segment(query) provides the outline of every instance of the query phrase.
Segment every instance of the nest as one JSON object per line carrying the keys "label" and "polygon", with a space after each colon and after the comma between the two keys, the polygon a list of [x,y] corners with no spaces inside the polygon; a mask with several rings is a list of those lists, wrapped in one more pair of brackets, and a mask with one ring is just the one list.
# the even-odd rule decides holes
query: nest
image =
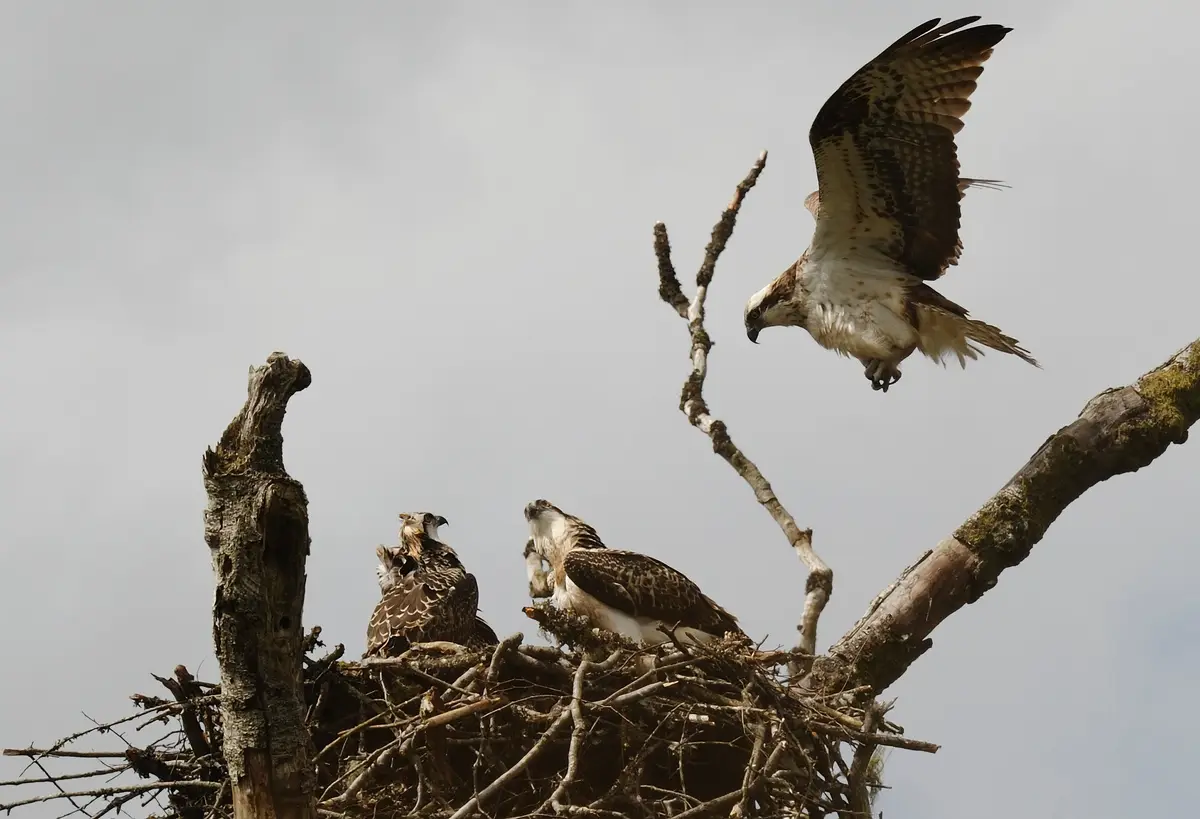
{"label": "nest", "polygon": [[[874,705],[849,706],[861,690],[832,697],[813,696],[788,685],[783,669],[797,658],[790,652],[764,652],[732,641],[701,647],[667,644],[650,650],[595,631],[570,615],[539,607],[526,612],[559,641],[560,647],[524,645],[519,633],[483,653],[439,642],[416,645],[399,657],[358,663],[341,661],[342,646],[316,659],[320,628],[309,634],[304,667],[306,722],[312,740],[320,814],[335,817],[383,817],[413,814],[437,818],[555,816],[688,817],[706,815],[811,817],[866,811],[879,784],[879,745],[936,751],[936,746],[905,739]],[[103,772],[126,769],[154,782],[77,792],[76,809],[96,818],[135,799],[157,796],[162,815],[184,819],[215,819],[233,815],[221,745],[220,686],[197,681],[181,666],[171,678],[156,678],[173,694],[170,700],[135,694],[139,713],[62,740],[52,748],[5,751],[39,761],[80,755],[110,759]],[[82,736],[136,720],[171,727],[165,738],[109,754],[68,750]],[[5,805],[1,809],[64,796],[61,792]]]}

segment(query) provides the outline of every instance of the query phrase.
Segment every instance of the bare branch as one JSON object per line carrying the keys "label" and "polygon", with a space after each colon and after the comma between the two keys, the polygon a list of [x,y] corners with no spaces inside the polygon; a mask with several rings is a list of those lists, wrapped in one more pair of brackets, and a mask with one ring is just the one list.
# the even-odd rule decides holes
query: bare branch
{"label": "bare branch", "polygon": [[[28,748],[26,749],[3,749],[2,756],[12,756],[27,757],[33,759],[39,757],[66,758],[106,759],[126,759],[127,751],[114,752],[98,751],[73,751],[61,750],[53,748],[49,749]],[[159,753],[162,758],[182,758],[186,755],[181,753]]]}
{"label": "bare branch", "polygon": [[201,789],[216,789],[220,787],[219,783],[200,781],[179,781],[177,782],[161,782],[110,787],[71,792],[64,791],[37,797],[33,797],[10,803],[0,804],[0,811],[10,811],[15,808],[31,804],[56,800],[89,797],[121,796],[126,794],[154,792],[166,789],[196,788]]}
{"label": "bare branch", "polygon": [[[878,747],[874,742],[864,742],[855,750],[847,781],[848,798],[851,815],[871,819],[871,796],[868,787],[868,775],[871,760]],[[873,702],[868,705],[862,730],[865,735],[872,735],[882,723],[887,712],[893,703],[883,704]]]}
{"label": "bare branch", "polygon": [[301,623],[305,588],[305,564],[309,549],[307,501],[302,485],[287,474],[283,464],[281,427],[289,399],[312,382],[307,366],[274,352],[264,366],[250,369],[247,401],[214,448],[205,452],[202,475],[209,502],[205,514],[205,538],[211,550],[216,586],[214,606],[214,640],[221,673],[223,749],[230,775],[236,819],[270,815],[283,819],[311,819],[316,816],[311,740],[305,725],[301,676],[304,637]]}
{"label": "bare branch", "polygon": [[449,819],[463,819],[474,814],[485,801],[500,790],[510,781],[523,773],[532,761],[550,745],[556,735],[570,720],[572,715],[570,708],[559,705],[554,720],[535,744],[511,767],[482,791],[459,808]]}
{"label": "bare branch", "polygon": [[817,659],[806,683],[812,690],[831,692],[857,685],[871,685],[878,693],[896,681],[933,643],[929,636],[939,623],[995,586],[1001,572],[1022,562],[1061,513],[1088,489],[1114,476],[1135,471],[1153,462],[1172,444],[1185,443],[1189,429],[1200,417],[1200,338],[1130,385],[1102,392],[1087,403],[1076,420],[1047,439],[1010,481],[952,534],[923,556],[875,600],[865,616],[823,657]]}
{"label": "bare branch", "polygon": [[809,655],[815,654],[818,620],[832,593],[833,573],[813,549],[811,529],[802,530],[777,498],[770,484],[757,467],[733,442],[724,422],[712,417],[703,395],[712,342],[704,325],[707,291],[714,275],[716,263],[732,234],[742,202],[765,167],[767,155],[764,151],[743,180],[714,228],[697,276],[697,290],[691,303],[684,297],[671,259],[669,239],[665,225],[660,222],[654,226],[654,245],[658,266],[661,298],[687,321],[691,340],[692,371],[683,387],[680,407],[692,425],[704,432],[712,441],[714,450],[750,485],[759,503],[764,506],[783,532],[789,543],[809,571],[805,589],[805,601],[798,629],[800,633],[799,649]]}
{"label": "bare branch", "polygon": [[587,725],[583,712],[583,698],[586,676],[592,665],[590,660],[582,658],[573,680],[572,697],[569,707],[573,723],[573,729],[568,752],[568,765],[563,777],[549,798],[535,811],[535,815],[541,814],[551,809],[556,813],[562,813],[565,806],[562,799],[568,795],[569,788],[575,780],[578,771],[579,757],[587,730]]}

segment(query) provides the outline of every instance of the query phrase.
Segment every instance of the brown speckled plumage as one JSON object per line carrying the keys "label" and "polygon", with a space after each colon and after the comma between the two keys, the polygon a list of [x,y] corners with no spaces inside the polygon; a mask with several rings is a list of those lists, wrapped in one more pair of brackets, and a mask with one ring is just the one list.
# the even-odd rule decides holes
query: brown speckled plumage
{"label": "brown speckled plumage", "polygon": [[985,62],[1011,29],[997,24],[971,26],[981,18],[972,15],[941,25],[939,18],[926,22],[895,41],[843,83],[820,108],[808,132],[820,188],[803,200],[816,222],[810,245],[795,264],[749,298],[743,314],[748,339],[755,342],[765,327],[798,325],[823,347],[859,360],[873,389],[885,392],[901,378],[899,364],[915,351],[941,363],[954,358],[963,366],[988,348],[1018,356],[1036,367],[1037,362],[1018,342],[995,327],[970,317],[967,310],[929,288],[959,259],[961,202],[968,187],[1005,187],[995,180],[961,177],[954,135],[961,129]]}
{"label": "brown speckled plumage", "polygon": [[603,603],[632,615],[660,619],[665,623],[691,627],[716,635],[732,632],[741,633],[735,617],[702,593],[696,584],[680,572],[653,557],[635,552],[602,548],[576,548],[564,557],[564,571],[576,585]]}
{"label": "brown speckled plumage", "polygon": [[[876,245],[918,278],[937,280],[959,257],[960,202],[967,180],[961,180],[954,136],[961,128],[984,63],[1011,28],[995,24],[964,28],[981,18],[972,15],[937,27],[937,18],[912,29],[852,75],[824,104],[811,125],[809,137],[816,162],[822,203],[836,200],[840,213],[823,213],[831,219],[856,216],[855,210],[886,217],[885,231],[860,236],[863,242]],[[840,166],[848,148],[856,153],[865,173],[847,179]],[[836,196],[826,189],[836,187]]]}
{"label": "brown speckled plumage", "polygon": [[[743,635],[734,616],[703,593],[695,583],[681,572],[653,557],[632,551],[608,549],[592,526],[545,500],[538,499],[527,506],[525,515],[534,527],[534,547],[550,564],[559,603],[584,607],[577,612],[589,617],[597,614],[590,609],[597,602],[628,617],[648,621],[659,621],[668,628],[681,627],[719,637],[728,632]],[[595,600],[589,603],[586,598],[570,603],[572,593],[560,594],[571,584]]]}
{"label": "brown speckled plumage", "polygon": [[393,656],[404,651],[412,642],[449,641],[472,647],[495,645],[498,641],[494,632],[477,614],[478,586],[475,576],[467,572],[453,549],[421,532],[403,531],[401,547],[386,551],[392,559],[391,582],[373,612],[368,625],[366,656]]}

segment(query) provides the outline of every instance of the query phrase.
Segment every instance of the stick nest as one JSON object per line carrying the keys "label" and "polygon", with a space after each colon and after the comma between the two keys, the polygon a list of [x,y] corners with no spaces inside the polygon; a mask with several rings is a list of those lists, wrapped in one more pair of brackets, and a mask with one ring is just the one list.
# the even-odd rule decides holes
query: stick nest
{"label": "stick nest", "polygon": [[[550,608],[525,610],[560,646],[524,645],[518,633],[483,653],[444,643],[417,644],[398,658],[344,663],[342,645],[318,659],[319,626],[307,638],[304,672],[307,723],[315,750],[318,812],[331,817],[382,817],[412,814],[437,818],[552,816],[686,817],[708,815],[814,817],[852,810],[879,789],[878,745],[933,751],[936,746],[903,738],[864,691],[849,691],[837,697],[816,697],[788,684],[783,672],[793,652],[764,652],[732,641],[701,647],[666,644],[651,650],[588,628],[581,620]],[[218,819],[232,815],[222,741],[219,685],[198,682],[180,665],[171,678],[156,677],[173,697],[132,696],[139,713],[73,735],[46,749],[5,750],[6,755],[28,757],[45,776],[1,784],[52,783],[56,790],[46,796],[0,804],[0,810],[55,799],[70,799],[77,811],[93,817],[156,800],[159,814],[182,819]],[[123,736],[115,726],[136,721],[169,726],[168,735],[142,748],[133,743],[114,753],[70,750],[72,743],[99,730]],[[129,785],[82,790],[63,780],[135,772],[142,780]],[[81,757],[101,762],[99,772],[51,775],[46,761]]]}

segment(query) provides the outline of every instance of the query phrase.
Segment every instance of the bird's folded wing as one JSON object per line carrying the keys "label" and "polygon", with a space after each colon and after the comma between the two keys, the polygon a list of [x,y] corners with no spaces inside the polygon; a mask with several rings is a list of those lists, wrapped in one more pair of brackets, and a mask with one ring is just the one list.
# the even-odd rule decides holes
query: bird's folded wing
{"label": "bird's folded wing", "polygon": [[398,637],[410,638],[430,625],[435,610],[441,599],[449,589],[444,583],[430,583],[426,580],[410,576],[401,578],[385,593],[375,608],[369,621],[367,638],[368,654],[376,653],[392,639]]}
{"label": "bird's folded wing", "polygon": [[705,596],[696,584],[680,572],[652,557],[635,552],[607,549],[577,549],[568,553],[563,564],[566,575],[578,587],[603,603],[631,615],[657,619],[669,624],[681,624],[716,634],[737,630],[736,618]]}

